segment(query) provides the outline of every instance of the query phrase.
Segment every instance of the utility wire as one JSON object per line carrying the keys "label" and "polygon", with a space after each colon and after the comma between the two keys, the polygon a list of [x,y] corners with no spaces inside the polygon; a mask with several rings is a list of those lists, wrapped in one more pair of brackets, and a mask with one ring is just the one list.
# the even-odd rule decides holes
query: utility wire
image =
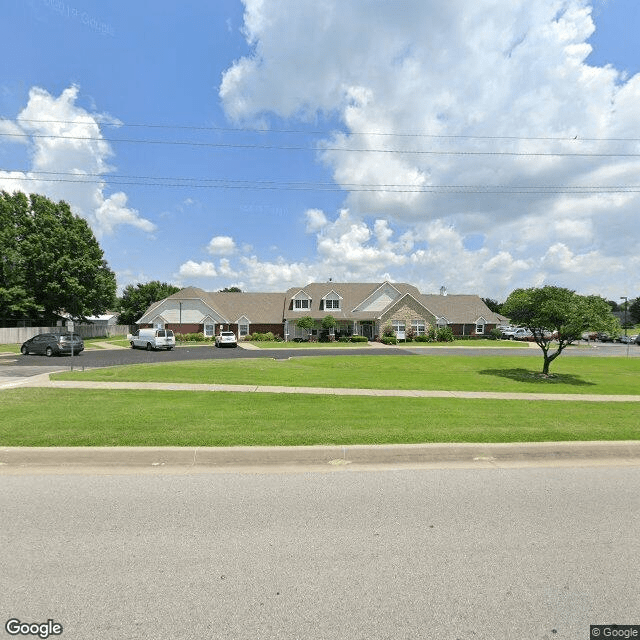
{"label": "utility wire", "polygon": [[433,134],[414,132],[347,131],[343,131],[339,129],[327,130],[284,129],[272,128],[200,126],[190,125],[173,125],[149,123],[125,123],[118,121],[101,120],[96,116],[88,116],[92,120],[88,122],[73,120],[48,120],[19,118],[14,121],[10,118],[0,116],[0,121],[3,120],[20,123],[24,122],[44,124],[68,124],[77,125],[82,124],[108,126],[120,128],[147,128],[204,131],[238,133],[276,133],[318,135],[331,135],[335,133],[343,133],[350,136],[358,135],[365,136],[373,136],[445,139],[513,140],[520,141],[551,141],[602,142],[610,141],[631,142],[639,142],[640,138],[597,138],[573,136],[526,136],[504,135],[459,135]]}
{"label": "utility wire", "polygon": [[65,136],[49,134],[28,134],[0,133],[0,135],[5,137],[68,140],[79,141],[117,142],[156,145],[174,145],[217,148],[248,149],[257,150],[312,151],[326,151],[368,153],[423,155],[491,156],[526,157],[640,157],[640,153],[605,153],[583,152],[519,152],[497,151],[468,151],[446,150],[407,150],[325,147],[318,147],[314,148],[301,146],[269,145],[186,141],[173,141],[121,138],[111,138],[84,136]]}
{"label": "utility wire", "polygon": [[[640,192],[640,185],[608,185],[586,186],[540,185],[533,186],[515,185],[422,185],[400,184],[369,184],[347,183],[343,184],[310,182],[289,182],[194,178],[90,174],[80,174],[60,172],[26,172],[30,175],[16,177],[0,175],[0,180],[85,184],[99,184],[165,187],[189,187],[194,188],[298,191],[330,191],[377,192],[446,194],[450,193],[497,194],[563,194],[636,193]],[[70,176],[68,177],[33,177],[38,176]]]}

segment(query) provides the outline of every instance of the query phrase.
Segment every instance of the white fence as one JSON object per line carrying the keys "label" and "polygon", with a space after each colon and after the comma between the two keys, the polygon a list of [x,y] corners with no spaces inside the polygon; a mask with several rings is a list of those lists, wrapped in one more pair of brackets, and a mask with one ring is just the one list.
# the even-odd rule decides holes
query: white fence
{"label": "white fence", "polygon": [[[32,327],[0,328],[0,344],[20,344],[35,335],[42,333],[67,333],[67,327],[55,326],[57,327]],[[83,338],[107,337],[121,335],[126,336],[130,331],[129,325],[113,325],[103,326],[92,324],[75,324],[73,332],[78,334]]]}

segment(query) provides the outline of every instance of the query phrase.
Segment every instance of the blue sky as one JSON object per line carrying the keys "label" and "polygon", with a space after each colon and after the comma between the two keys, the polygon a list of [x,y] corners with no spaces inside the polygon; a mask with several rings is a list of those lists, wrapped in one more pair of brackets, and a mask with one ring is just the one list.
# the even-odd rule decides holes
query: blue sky
{"label": "blue sky", "polygon": [[9,190],[36,191],[67,202],[91,223],[120,286],[158,280],[213,290],[236,285],[247,291],[280,291],[312,281],[408,281],[426,292],[474,293],[502,300],[516,287],[556,284],[614,299],[638,296],[640,270],[637,184],[640,167],[640,54],[635,38],[640,26],[640,9],[636,0],[463,0],[345,1],[231,0],[144,3],[67,0],[11,0],[3,5],[4,27],[0,50],[5,63],[0,85],[0,187]]}

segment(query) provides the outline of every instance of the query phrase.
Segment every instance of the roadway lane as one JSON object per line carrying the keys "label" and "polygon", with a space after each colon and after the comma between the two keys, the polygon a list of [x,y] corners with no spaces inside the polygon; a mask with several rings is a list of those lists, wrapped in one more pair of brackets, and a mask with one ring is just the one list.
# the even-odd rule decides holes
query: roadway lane
{"label": "roadway lane", "polygon": [[[148,352],[144,350],[118,349],[88,350],[72,358],[68,356],[49,358],[42,356],[0,355],[0,375],[24,375],[26,371],[20,372],[24,367],[41,374],[47,371],[67,370],[73,367],[88,368],[145,363],[171,362],[208,359],[262,358],[287,359],[294,357],[301,357],[341,355],[416,355],[420,356],[439,355],[461,355],[479,357],[490,355],[535,358],[543,358],[539,348],[489,348],[437,347],[428,348],[409,345],[405,347],[382,348],[370,347],[366,348],[274,349],[219,349],[212,347],[182,347],[169,351]],[[578,356],[593,357],[611,356],[622,357],[640,357],[640,347],[635,345],[600,344],[596,346],[579,348],[569,348],[563,352],[561,358]]]}
{"label": "roadway lane", "polygon": [[640,624],[640,558],[639,517],[640,467],[602,468],[352,471],[344,468],[324,473],[228,473],[188,475],[34,475],[0,476],[0,508],[2,624],[12,616],[31,623],[53,619],[63,625],[63,640],[230,639],[447,639],[500,640],[588,638],[590,623]]}

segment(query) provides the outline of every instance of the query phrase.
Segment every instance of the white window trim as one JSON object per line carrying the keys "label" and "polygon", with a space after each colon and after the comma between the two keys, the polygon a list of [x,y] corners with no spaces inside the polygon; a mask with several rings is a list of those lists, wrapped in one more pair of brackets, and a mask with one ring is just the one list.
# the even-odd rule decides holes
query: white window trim
{"label": "white window trim", "polygon": [[[293,311],[309,311],[311,308],[311,298],[293,298]],[[306,306],[302,306],[302,303],[306,303]],[[298,307],[298,303],[301,305]]]}

